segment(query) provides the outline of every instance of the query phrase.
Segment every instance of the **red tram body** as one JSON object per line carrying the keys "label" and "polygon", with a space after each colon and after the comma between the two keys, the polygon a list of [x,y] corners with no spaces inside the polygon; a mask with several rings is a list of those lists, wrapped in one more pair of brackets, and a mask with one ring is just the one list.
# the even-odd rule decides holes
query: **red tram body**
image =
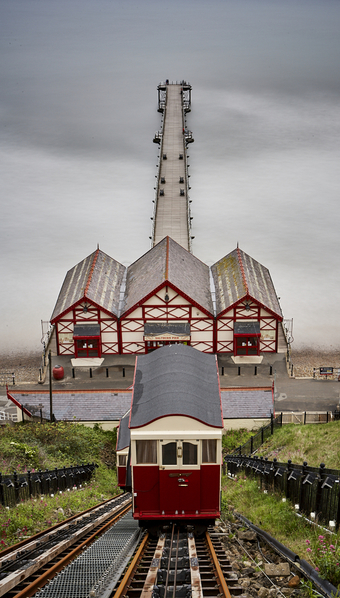
{"label": "red tram body", "polygon": [[117,464],[117,468],[118,486],[124,490],[128,488],[127,473],[127,469],[129,457],[130,441],[129,421],[130,415],[130,410],[121,418],[118,429],[117,438],[116,450]]}
{"label": "red tram body", "polygon": [[137,357],[129,424],[131,448],[131,474],[133,498],[133,517],[149,528],[171,521],[182,521],[197,528],[206,526],[220,516],[221,449],[223,424],[220,389],[216,356],[203,353],[188,346],[178,344],[166,346],[150,354]]}

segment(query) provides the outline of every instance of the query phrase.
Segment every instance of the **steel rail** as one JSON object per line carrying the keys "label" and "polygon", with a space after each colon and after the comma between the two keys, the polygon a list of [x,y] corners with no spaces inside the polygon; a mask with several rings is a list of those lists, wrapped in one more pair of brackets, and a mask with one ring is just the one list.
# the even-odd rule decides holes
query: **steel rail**
{"label": "steel rail", "polygon": [[[116,592],[115,593],[113,598],[121,598],[124,596],[128,586],[135,573],[136,570],[141,560],[149,539],[149,535],[147,532],[140,545],[123,578]],[[22,598],[18,596],[17,598]]]}
{"label": "steel rail", "polygon": [[[175,559],[176,557],[175,566],[174,576],[173,589],[173,598],[175,598],[176,593],[177,581],[178,562],[179,544],[179,528],[177,531],[177,537],[176,554]],[[170,566],[171,566],[172,546],[170,547],[169,562]],[[166,595],[166,590],[165,592],[165,597]]]}
{"label": "steel rail", "polygon": [[131,504],[126,506],[110,520],[104,524],[101,528],[96,530],[93,534],[61,559],[17,594],[16,593],[15,598],[27,598],[32,596],[51,579],[67,565],[92,542],[100,535],[102,534],[120,518],[131,509]]}
{"label": "steel rail", "polygon": [[208,532],[206,532],[206,539],[209,551],[213,564],[219,587],[220,587],[221,593],[225,598],[232,598],[226,582],[221,568],[211,540],[210,536]]}
{"label": "steel rail", "polygon": [[82,518],[84,515],[89,513],[97,508],[99,508],[109,502],[121,497],[125,493],[120,493],[114,497],[106,500],[85,510],[62,521],[54,525],[15,544],[6,548],[0,552],[0,559],[7,555],[20,549],[26,545],[39,539],[45,535],[47,535],[55,530],[68,523],[78,518]]}

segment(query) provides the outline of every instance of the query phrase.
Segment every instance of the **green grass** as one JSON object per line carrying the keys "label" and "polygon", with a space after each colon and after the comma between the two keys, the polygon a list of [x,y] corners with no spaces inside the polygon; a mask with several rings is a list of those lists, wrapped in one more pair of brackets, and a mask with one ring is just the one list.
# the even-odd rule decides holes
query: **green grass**
{"label": "green grass", "polygon": [[102,431],[98,425],[91,429],[79,424],[59,422],[54,424],[19,424],[0,428],[0,437],[1,473],[24,472],[29,470],[58,468],[90,462],[96,462],[99,466],[89,483],[78,489],[58,493],[54,496],[40,496],[10,508],[0,506],[0,545],[2,549],[19,541],[75,514],[87,509],[120,492],[117,483],[115,464],[116,431]]}
{"label": "green grass", "polygon": [[245,443],[250,437],[256,433],[243,428],[239,429],[227,430],[225,435],[223,435],[222,440],[223,454],[230,454],[237,448]]}
{"label": "green grass", "polygon": [[309,466],[318,467],[322,461],[329,468],[340,469],[340,445],[339,441],[340,429],[340,420],[326,424],[316,424],[300,425],[288,424],[283,426],[276,431],[274,433],[266,443],[259,448],[257,455],[267,457],[272,461],[274,457],[281,462],[286,462],[289,458],[294,463],[301,464],[306,460]]}
{"label": "green grass", "polygon": [[[282,503],[282,497],[278,495],[265,494],[260,488],[260,478],[249,478],[241,471],[236,481],[223,476],[222,485],[222,500],[223,516],[228,519],[233,517],[232,513],[234,509],[252,522],[266,531],[297,554],[319,569],[319,574],[327,579],[337,587],[340,582],[340,532],[332,535],[315,526],[311,525],[304,519],[297,516],[293,505],[288,500]],[[257,455],[267,457],[271,460],[276,457],[281,463],[291,459],[293,463],[300,464],[307,461],[310,466],[317,467],[323,461],[328,468],[340,469],[340,453],[339,444],[340,422],[332,422],[328,424],[292,425],[285,425],[280,429],[258,450]]]}

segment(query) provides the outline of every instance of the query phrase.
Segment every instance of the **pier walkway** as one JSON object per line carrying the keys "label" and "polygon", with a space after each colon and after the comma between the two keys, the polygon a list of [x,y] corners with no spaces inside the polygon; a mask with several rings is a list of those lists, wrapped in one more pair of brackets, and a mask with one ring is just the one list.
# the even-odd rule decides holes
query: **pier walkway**
{"label": "pier walkway", "polygon": [[177,83],[167,83],[158,85],[159,100],[157,109],[163,113],[161,130],[155,134],[154,142],[158,143],[160,147],[153,227],[152,245],[154,246],[166,236],[169,236],[186,249],[191,252],[190,216],[188,193],[189,188],[187,166],[187,144],[193,141],[191,132],[186,128],[186,112],[190,111],[191,95],[191,86],[185,82]]}

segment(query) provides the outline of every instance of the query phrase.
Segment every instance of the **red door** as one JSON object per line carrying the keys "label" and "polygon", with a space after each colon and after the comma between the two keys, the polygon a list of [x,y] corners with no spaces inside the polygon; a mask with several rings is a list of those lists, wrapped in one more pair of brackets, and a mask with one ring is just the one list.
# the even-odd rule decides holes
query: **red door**
{"label": "red door", "polygon": [[160,471],[160,503],[162,507],[161,515],[165,516],[194,516],[199,514],[200,510],[200,471],[198,463],[198,443],[186,441],[171,441],[162,443],[162,463]]}
{"label": "red door", "polygon": [[76,358],[100,357],[100,345],[99,338],[94,338],[88,337],[90,338],[86,338],[76,339]]}

